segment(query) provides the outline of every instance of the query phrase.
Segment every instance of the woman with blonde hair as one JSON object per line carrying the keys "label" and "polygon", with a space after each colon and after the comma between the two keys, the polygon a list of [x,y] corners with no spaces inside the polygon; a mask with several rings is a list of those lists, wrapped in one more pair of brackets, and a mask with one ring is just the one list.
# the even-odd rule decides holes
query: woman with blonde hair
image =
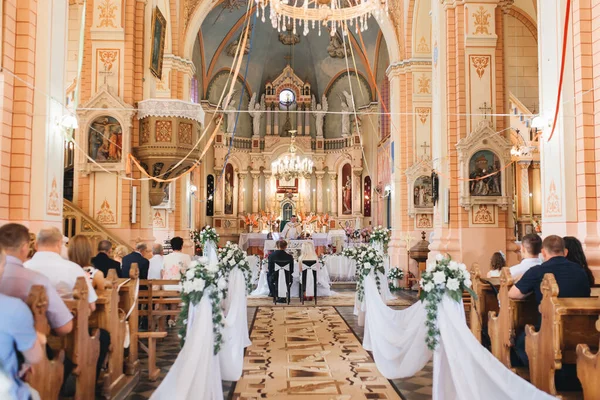
{"label": "woman with blonde hair", "polygon": [[302,277],[303,289],[307,298],[311,298],[318,294],[314,291],[317,291],[319,296],[328,296],[332,295],[329,283],[329,276],[326,269],[320,264],[319,259],[315,251],[312,243],[306,242],[302,244],[301,253],[299,260],[299,267]]}
{"label": "woman with blonde hair", "polygon": [[101,271],[92,266],[91,260],[93,256],[93,252],[91,243],[87,237],[83,235],[77,235],[69,240],[68,253],[69,260],[79,265],[88,275],[92,283],[94,290],[104,290],[104,275]]}
{"label": "woman with blonde hair", "polygon": [[113,253],[113,259],[121,264],[122,264],[122,260],[128,253],[129,255],[129,251],[127,247],[123,245],[118,245],[115,249]]}

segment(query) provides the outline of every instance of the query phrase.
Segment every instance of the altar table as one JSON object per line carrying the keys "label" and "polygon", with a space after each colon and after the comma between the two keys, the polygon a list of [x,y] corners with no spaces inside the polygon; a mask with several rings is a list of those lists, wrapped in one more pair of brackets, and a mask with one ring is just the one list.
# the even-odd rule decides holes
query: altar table
{"label": "altar table", "polygon": [[[240,234],[238,243],[240,248],[249,254],[262,255],[266,254],[266,251],[270,251],[275,249],[274,244],[269,246],[273,247],[266,250],[266,244],[269,240],[267,239],[268,234],[264,233],[260,233],[242,233]],[[317,254],[321,254],[325,252],[325,249],[330,242],[331,236],[326,233],[313,233],[312,238],[308,241],[314,244],[315,251]],[[294,242],[293,241],[288,241],[288,248],[290,248],[290,242]],[[275,244],[275,239],[271,241]],[[276,233],[272,234],[276,236]]]}

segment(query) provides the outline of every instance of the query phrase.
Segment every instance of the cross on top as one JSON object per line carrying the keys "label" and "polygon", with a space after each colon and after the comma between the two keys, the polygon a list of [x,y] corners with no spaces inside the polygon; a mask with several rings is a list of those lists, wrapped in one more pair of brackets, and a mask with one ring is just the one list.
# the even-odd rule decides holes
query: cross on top
{"label": "cross on top", "polygon": [[419,146],[424,149],[423,152],[423,153],[425,156],[428,152],[428,148],[430,147],[426,141],[424,141],[423,145]]}
{"label": "cross on top", "polygon": [[488,111],[492,111],[492,108],[490,107],[488,107],[487,102],[484,102],[482,107],[479,108],[480,111],[483,111],[484,115],[484,119],[487,119],[487,113]]}

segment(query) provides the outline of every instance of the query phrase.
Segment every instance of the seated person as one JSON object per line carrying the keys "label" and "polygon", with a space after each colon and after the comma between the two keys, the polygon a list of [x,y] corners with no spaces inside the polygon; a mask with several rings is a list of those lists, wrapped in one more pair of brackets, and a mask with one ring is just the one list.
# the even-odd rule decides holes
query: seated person
{"label": "seated person", "polygon": [[104,277],[108,277],[108,271],[111,269],[115,269],[117,273],[117,276],[121,278],[121,267],[119,262],[111,258],[113,252],[112,247],[112,243],[107,240],[101,240],[98,244],[97,248],[98,252],[96,256],[92,258],[92,265],[103,273]]}
{"label": "seated person", "polygon": [[[184,275],[191,263],[191,258],[189,255],[182,252],[184,242],[183,238],[176,236],[171,239],[170,242],[173,252],[165,256],[164,257],[163,262],[162,279],[169,280],[180,280],[183,273]],[[164,290],[180,290],[178,285],[164,285]]]}
{"label": "seated person", "polygon": [[493,253],[490,264],[491,269],[487,274],[487,278],[491,278],[500,277],[501,269],[506,266],[505,255],[500,251]]}
{"label": "seated person", "polygon": [[[291,285],[291,278],[294,267],[294,260],[292,256],[285,251],[287,248],[287,243],[284,239],[277,242],[277,249],[268,256],[268,278],[270,290],[270,297],[277,297],[278,291],[278,273],[276,273],[275,266],[276,263],[280,265],[287,264],[291,265],[289,273],[286,273],[286,280],[288,287]],[[286,299],[278,298],[278,302],[286,302]]]}
{"label": "seated person", "polygon": [[540,236],[536,234],[527,234],[522,238],[520,251],[521,253],[522,259],[520,263],[514,266],[510,267],[510,272],[513,279],[519,278],[531,268],[542,263],[539,257],[542,246],[542,240]]}
{"label": "seated person", "polygon": [[583,250],[582,243],[576,238],[571,236],[567,236],[563,238],[565,245],[565,256],[568,260],[573,262],[579,265],[583,268],[587,275],[590,286],[591,287],[595,285],[595,278],[587,263],[587,259]]}
{"label": "seated person", "polygon": [[[566,259],[565,254],[565,244],[561,237],[551,234],[542,241],[542,256],[546,261],[540,265],[531,267],[509,291],[509,298],[516,300],[521,300],[533,292],[537,305],[541,303],[543,296],[541,289],[541,284],[545,274],[552,273],[556,280],[559,290],[558,298],[573,298],[590,297],[590,287],[586,273],[580,266]],[[571,386],[574,382],[578,383],[575,367],[564,364],[562,369],[557,372],[556,386],[561,390],[577,390],[576,386]],[[514,353],[510,355],[514,366],[529,366],[528,358],[525,348],[525,331],[515,339]],[[540,329],[541,316],[535,327],[536,331]]]}
{"label": "seated person", "polygon": [[[0,294],[0,338],[0,365],[9,379],[9,397],[1,397],[19,400],[28,400],[34,398],[40,398],[38,394],[19,378],[19,364],[17,352],[21,353],[28,364],[35,364],[42,360],[45,343],[45,336],[36,332],[32,313],[26,304],[20,299]],[[1,279],[6,261],[5,253],[0,249],[0,279]]]}
{"label": "seated person", "polygon": [[302,225],[297,221],[297,217],[293,214],[290,220],[285,226],[280,236],[284,239],[289,240],[295,240],[301,235],[302,231]]}

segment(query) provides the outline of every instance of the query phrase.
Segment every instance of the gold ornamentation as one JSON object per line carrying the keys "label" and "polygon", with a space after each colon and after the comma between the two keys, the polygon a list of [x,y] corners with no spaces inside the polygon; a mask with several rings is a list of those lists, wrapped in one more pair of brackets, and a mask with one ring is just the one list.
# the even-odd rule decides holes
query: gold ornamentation
{"label": "gold ornamentation", "polygon": [[473,217],[473,224],[488,225],[495,224],[495,218],[493,210],[488,209],[488,206],[484,204],[485,205],[479,205],[477,210],[473,209],[474,214]]}
{"label": "gold ornamentation", "polygon": [[48,198],[47,213],[50,215],[60,215],[60,210],[59,205],[60,197],[57,188],[57,184],[55,176],[52,181],[51,188]]}
{"label": "gold ornamentation", "polygon": [[102,203],[100,209],[97,213],[96,215],[96,219],[99,223],[106,224],[112,224],[116,223],[116,219],[114,214],[106,198],[105,199]]}
{"label": "gold ornamentation", "polygon": [[182,144],[187,144],[191,145],[192,143],[192,124],[186,123],[180,123],[179,126],[179,142]]}
{"label": "gold ornamentation", "polygon": [[98,28],[117,28],[114,21],[116,17],[116,13],[117,5],[113,4],[111,0],[102,0],[98,6],[100,13],[99,17],[100,21]]}
{"label": "gold ornamentation", "polygon": [[145,144],[149,142],[150,138],[150,133],[149,120],[145,119],[141,121],[140,132],[140,144]]}
{"label": "gold ornamentation", "polygon": [[111,71],[113,66],[113,63],[117,60],[118,54],[118,50],[99,50],[98,52],[98,56],[100,60],[103,64],[107,71]]}
{"label": "gold ornamentation", "polygon": [[418,80],[418,85],[419,89],[418,93],[430,94],[431,92],[431,79],[429,79],[424,73]]}
{"label": "gold ornamentation", "polygon": [[430,48],[425,37],[421,37],[420,41],[416,49],[418,53],[428,53],[430,52]]}
{"label": "gold ornamentation", "polygon": [[421,229],[433,228],[433,222],[431,219],[431,215],[427,214],[419,214],[418,213],[417,218],[416,228]]}
{"label": "gold ornamentation", "polygon": [[420,120],[422,124],[425,124],[430,114],[431,109],[428,107],[416,107],[415,110],[418,115]]}
{"label": "gold ornamentation", "polygon": [[172,137],[172,121],[156,121],[156,142],[170,142]]}
{"label": "gold ornamentation", "polygon": [[482,34],[489,35],[489,31],[491,14],[485,10],[484,6],[480,6],[478,10],[471,15],[474,17],[474,24],[476,29],[474,35]]}
{"label": "gold ornamentation", "polygon": [[472,56],[471,58],[473,65],[476,69],[476,71],[480,79],[482,78],[485,72],[485,71],[489,64],[491,57],[489,56]]}
{"label": "gold ornamentation", "polygon": [[549,193],[546,202],[546,208],[545,212],[546,216],[561,216],[562,214],[559,196],[557,195],[556,185],[554,180],[552,180],[549,187]]}

